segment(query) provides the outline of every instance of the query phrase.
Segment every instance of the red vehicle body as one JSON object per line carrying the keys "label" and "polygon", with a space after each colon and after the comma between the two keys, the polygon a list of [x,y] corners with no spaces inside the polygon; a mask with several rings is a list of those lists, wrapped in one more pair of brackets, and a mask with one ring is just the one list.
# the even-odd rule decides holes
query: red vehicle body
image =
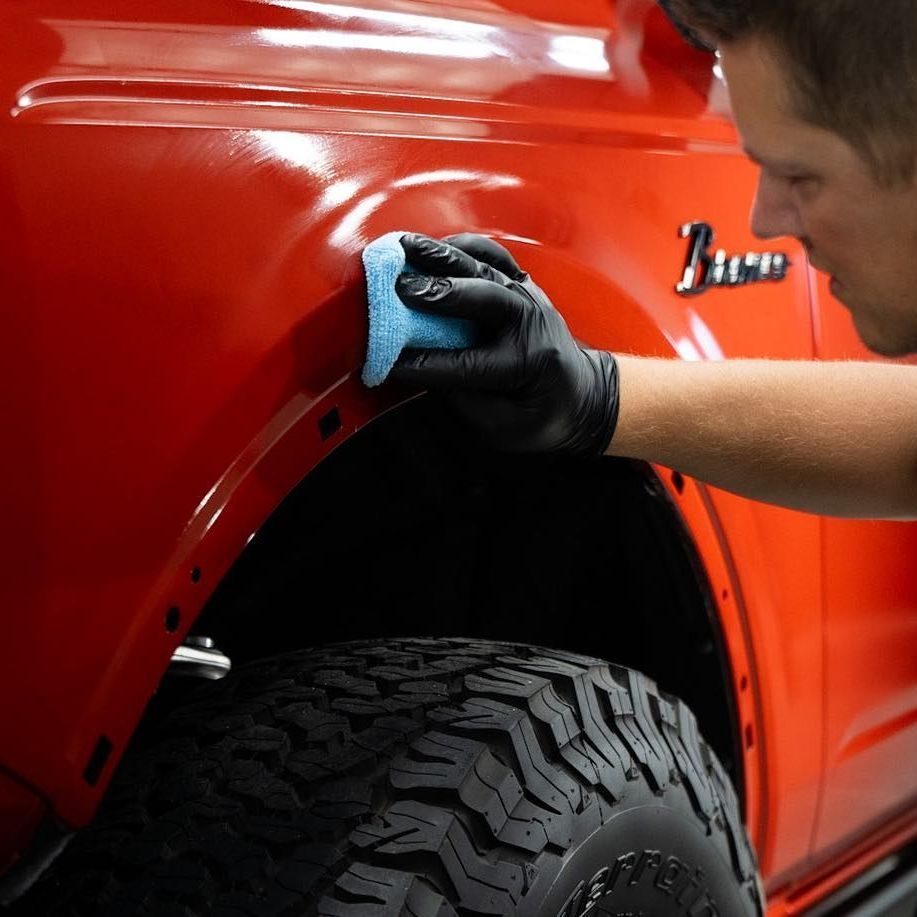
{"label": "red vehicle body", "polygon": [[[0,868],[24,863],[38,826],[49,819],[75,830],[88,823],[174,652],[250,541],[294,489],[354,435],[416,394],[392,385],[369,391],[359,381],[367,328],[359,253],[368,240],[393,229],[487,233],[505,244],[559,306],[577,336],[600,348],[693,360],[730,358],[875,359],[858,343],[846,313],[828,297],[794,239],[776,245],[792,262],[786,279],[679,296],[687,243],[678,230],[692,219],[707,222],[729,253],[761,249],[746,225],[756,174],[739,147],[711,57],[686,45],[650,0],[500,0],[496,2],[261,0],[186,3],[29,0],[0,6],[5,48],[0,63],[0,247],[5,308],[3,620],[0,659]],[[828,519],[764,506],[655,468],[702,564],[725,653],[746,814],[774,914],[795,914],[917,835],[917,529],[912,524]]]}

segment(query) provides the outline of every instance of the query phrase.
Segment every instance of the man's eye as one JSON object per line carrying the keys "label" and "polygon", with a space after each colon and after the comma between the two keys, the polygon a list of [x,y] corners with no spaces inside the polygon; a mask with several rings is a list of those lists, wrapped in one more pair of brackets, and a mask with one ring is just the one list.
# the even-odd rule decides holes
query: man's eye
{"label": "man's eye", "polygon": [[821,186],[821,182],[818,176],[808,174],[791,176],[787,179],[789,190],[794,193],[806,199],[810,199],[816,196]]}

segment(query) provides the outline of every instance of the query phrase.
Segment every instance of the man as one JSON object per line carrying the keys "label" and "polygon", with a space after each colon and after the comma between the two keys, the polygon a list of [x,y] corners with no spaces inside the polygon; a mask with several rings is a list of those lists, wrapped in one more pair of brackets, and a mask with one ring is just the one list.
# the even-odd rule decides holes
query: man
{"label": "man", "polygon": [[[398,291],[411,307],[475,319],[486,333],[483,345],[463,351],[410,351],[403,355],[392,376],[447,393],[463,417],[494,447],[511,450],[625,456],[657,462],[745,496],[811,512],[884,518],[917,518],[917,368],[900,364],[733,361],[697,363],[631,357],[580,348],[549,301],[501,246],[480,236],[462,235],[447,243],[409,234],[401,240],[410,261],[425,274],[401,277]],[[831,293],[849,309],[859,333],[871,350],[891,357],[917,351],[917,5],[911,0],[884,0],[879,6],[858,0],[671,0],[666,6],[687,30],[718,49],[744,148],[761,169],[750,225],[761,239],[790,234],[801,240],[815,268],[831,275]]]}

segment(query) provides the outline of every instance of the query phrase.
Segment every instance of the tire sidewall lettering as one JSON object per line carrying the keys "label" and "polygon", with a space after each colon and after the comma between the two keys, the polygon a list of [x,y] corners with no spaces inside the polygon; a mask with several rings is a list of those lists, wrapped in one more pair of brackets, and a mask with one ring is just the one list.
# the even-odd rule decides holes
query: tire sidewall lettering
{"label": "tire sidewall lettering", "polygon": [[643,882],[665,895],[673,898],[689,917],[720,917],[720,912],[714,899],[704,884],[704,871],[699,868],[693,868],[675,855],[669,855],[664,859],[661,851],[646,849],[640,852],[632,851],[619,855],[611,866],[602,867],[587,881],[580,882],[557,913],[555,917],[585,917],[607,896],[613,893],[618,884],[633,887]]}

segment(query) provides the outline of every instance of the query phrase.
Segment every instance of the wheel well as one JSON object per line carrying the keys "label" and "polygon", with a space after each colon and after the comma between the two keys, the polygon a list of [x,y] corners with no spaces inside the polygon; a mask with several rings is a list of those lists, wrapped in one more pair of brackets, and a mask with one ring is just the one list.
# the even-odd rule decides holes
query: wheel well
{"label": "wheel well", "polygon": [[292,648],[345,640],[387,636],[463,636],[517,640],[596,655],[642,671],[692,706],[706,738],[725,765],[743,799],[740,748],[729,663],[704,574],[682,520],[652,470],[644,464],[608,458],[583,460],[493,454],[474,445],[442,400],[424,395],[388,413],[343,444],[295,489],[252,540],[206,606],[194,630],[212,636],[235,664]]}

